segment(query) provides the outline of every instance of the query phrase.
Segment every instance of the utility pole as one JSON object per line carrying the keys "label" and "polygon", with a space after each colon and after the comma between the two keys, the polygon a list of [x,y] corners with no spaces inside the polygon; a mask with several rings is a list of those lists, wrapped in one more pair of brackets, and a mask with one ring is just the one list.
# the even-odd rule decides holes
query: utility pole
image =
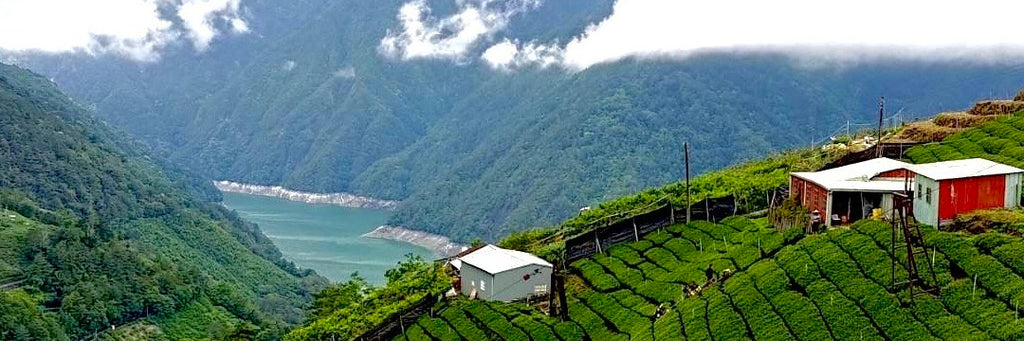
{"label": "utility pole", "polygon": [[686,180],[686,223],[689,224],[691,219],[691,205],[690,182],[690,171],[689,150],[688,143],[684,143],[684,156],[686,177],[685,182]]}
{"label": "utility pole", "polygon": [[876,147],[878,155],[876,156],[881,157],[882,155],[882,148],[881,144],[882,134],[884,115],[884,110],[885,100],[884,96],[880,98],[879,107],[879,117],[877,134]]}

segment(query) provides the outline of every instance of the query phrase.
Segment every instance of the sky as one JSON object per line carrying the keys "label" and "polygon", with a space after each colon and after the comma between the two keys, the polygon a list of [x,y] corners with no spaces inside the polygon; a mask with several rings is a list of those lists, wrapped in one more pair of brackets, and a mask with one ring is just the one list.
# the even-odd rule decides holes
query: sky
{"label": "sky", "polygon": [[243,34],[249,32],[249,26],[242,14],[241,0],[0,0],[0,49],[12,51],[29,51],[54,53],[83,52],[94,54],[114,54],[141,61],[158,61],[161,51],[173,44],[187,44],[199,52],[205,51],[218,36],[225,34]]}
{"label": "sky", "polygon": [[[378,51],[383,57],[399,60],[425,59],[448,60],[462,65],[479,61],[499,70],[540,67],[578,70],[627,58],[683,58],[704,51],[750,52],[769,51],[818,60],[857,60],[881,58],[938,60],[1013,61],[1024,57],[1024,38],[1017,19],[1024,10],[1024,0],[976,0],[970,1],[926,0],[616,0],[611,14],[565,41],[518,41],[505,38],[511,22],[541,9],[548,0],[410,0],[395,11],[393,28],[380,33]],[[224,36],[250,33],[250,19],[245,14],[244,0],[0,0],[0,49],[12,51],[85,52],[97,55],[114,54],[141,61],[158,61],[162,51],[173,45],[185,45],[201,53]],[[441,1],[455,2],[456,10],[450,16],[433,15],[431,5]]]}
{"label": "sky", "polygon": [[[977,0],[971,1],[923,0],[713,0],[617,0],[610,16],[594,23],[567,42],[517,41],[502,38],[510,20],[537,8],[537,4],[527,8],[494,6],[490,0],[462,0],[457,14],[440,18],[433,16],[426,0],[413,0],[403,7],[397,23],[401,29],[390,31],[381,43],[387,55],[404,59],[437,58],[464,61],[478,58],[497,69],[508,70],[525,67],[560,67],[571,70],[581,70],[599,64],[630,58],[684,58],[698,52],[721,51],[738,53],[765,51],[789,54],[802,58],[843,61],[882,58],[995,62],[1019,60],[1024,54],[1024,38],[1017,17],[1024,12],[1024,0]],[[490,17],[502,19],[490,21],[474,19]],[[472,56],[482,45],[485,49],[477,56]]]}

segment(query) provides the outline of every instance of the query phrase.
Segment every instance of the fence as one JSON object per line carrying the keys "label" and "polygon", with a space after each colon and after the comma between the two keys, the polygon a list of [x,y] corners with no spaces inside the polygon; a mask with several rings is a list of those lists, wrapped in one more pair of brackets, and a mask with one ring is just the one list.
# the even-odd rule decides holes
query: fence
{"label": "fence", "polygon": [[826,170],[856,163],[868,160],[873,159],[879,156],[878,148],[882,148],[881,156],[893,159],[903,159],[907,150],[921,143],[917,142],[908,142],[904,143],[890,142],[883,142],[862,151],[849,153],[826,165],[819,170]]}
{"label": "fence", "polygon": [[431,310],[438,301],[438,297],[434,295],[429,295],[418,302],[396,314],[385,319],[385,322],[366,332],[354,338],[354,340],[367,341],[391,340],[404,332],[406,327],[416,323],[419,317]]}
{"label": "fence", "polygon": [[[686,219],[686,210],[674,208],[671,204],[666,204],[650,211],[621,219],[591,231],[580,234],[569,239],[565,243],[565,262],[569,263],[604,251],[613,245],[624,242],[633,242],[654,231]],[[733,215],[737,213],[737,209],[735,197],[731,195],[726,197],[705,199],[690,206],[691,220],[698,220],[717,221]]]}

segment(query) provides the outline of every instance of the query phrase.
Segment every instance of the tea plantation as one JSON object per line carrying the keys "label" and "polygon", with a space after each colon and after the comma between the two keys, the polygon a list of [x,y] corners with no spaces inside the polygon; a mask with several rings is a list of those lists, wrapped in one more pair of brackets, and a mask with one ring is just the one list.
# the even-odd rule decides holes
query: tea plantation
{"label": "tea plantation", "polygon": [[[717,224],[703,222],[676,225],[649,235],[638,242],[615,245],[604,254],[572,263],[568,286],[569,320],[546,316],[528,305],[460,300],[436,306],[433,316],[426,315],[406,330],[409,340],[683,340],[723,340],[746,339],[771,340],[992,340],[1015,340],[1024,338],[1024,322],[1018,319],[1017,306],[1024,301],[1024,242],[1019,238],[990,234],[969,237],[925,229],[926,245],[935,252],[933,259],[919,259],[919,269],[927,269],[927,262],[932,262],[937,274],[935,281],[924,271],[926,279],[943,289],[938,296],[919,296],[911,306],[906,291],[892,291],[892,261],[890,224],[866,221],[851,228],[805,237],[798,231],[780,233],[767,227],[765,221],[734,217]],[[716,270],[731,269],[737,272],[728,280],[705,289],[700,297],[686,297],[682,291],[684,283],[704,281],[704,269],[711,263]],[[666,304],[668,313],[655,319],[658,305]],[[907,273],[901,264],[895,276],[902,279]],[[905,253],[897,251],[897,257],[905,259]]]}
{"label": "tea plantation", "polygon": [[[848,229],[807,236],[800,231],[776,232],[766,221],[734,217],[716,224],[705,222],[674,225],[648,235],[636,242],[615,245],[602,254],[568,264],[568,319],[547,316],[528,304],[458,300],[440,303],[431,314],[425,315],[394,340],[617,340],[977,340],[1024,340],[1024,321],[1020,320],[1019,307],[1024,301],[1024,239],[995,233],[968,235],[924,229],[925,243],[933,257],[916,260],[927,283],[941,289],[937,295],[917,296],[912,303],[905,288],[893,289],[893,256],[900,261],[894,272],[898,282],[907,279],[904,250],[891,251],[891,226],[882,222],[861,222]],[[967,130],[938,143],[915,147],[906,154],[915,163],[980,157],[1024,168],[1024,111]],[[733,277],[704,289],[700,296],[686,296],[685,284],[704,281],[704,270],[710,263],[717,270],[732,269]],[[929,263],[936,269],[934,279],[927,270]],[[659,317],[659,306],[667,307]]]}
{"label": "tea plantation", "polygon": [[1014,115],[998,119],[997,120],[952,136],[937,144],[932,144],[916,147],[908,151],[907,156],[915,163],[923,163],[980,157],[1024,169],[1024,112],[1020,112]]}

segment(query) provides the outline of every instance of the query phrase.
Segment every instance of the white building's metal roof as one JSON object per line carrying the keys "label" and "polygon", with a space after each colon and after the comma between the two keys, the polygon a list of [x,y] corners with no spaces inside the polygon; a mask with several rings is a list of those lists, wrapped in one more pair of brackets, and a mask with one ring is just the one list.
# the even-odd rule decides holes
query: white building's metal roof
{"label": "white building's metal roof", "polygon": [[912,171],[925,177],[938,181],[942,180],[968,178],[985,176],[1002,175],[1020,173],[1024,171],[1018,168],[981,158],[970,159],[940,162],[910,166]]}
{"label": "white building's metal roof", "polygon": [[479,249],[461,257],[461,263],[471,265],[493,275],[503,272],[515,269],[528,265],[536,265],[548,267],[552,267],[552,264],[534,255],[524,252],[500,248],[493,245],[487,245]]}
{"label": "white building's metal roof", "polygon": [[885,158],[878,158],[818,172],[804,172],[792,173],[792,175],[815,183],[830,191],[884,192],[903,191],[906,185],[903,179],[872,179],[883,173],[903,169],[909,169],[914,166],[901,161]]}

